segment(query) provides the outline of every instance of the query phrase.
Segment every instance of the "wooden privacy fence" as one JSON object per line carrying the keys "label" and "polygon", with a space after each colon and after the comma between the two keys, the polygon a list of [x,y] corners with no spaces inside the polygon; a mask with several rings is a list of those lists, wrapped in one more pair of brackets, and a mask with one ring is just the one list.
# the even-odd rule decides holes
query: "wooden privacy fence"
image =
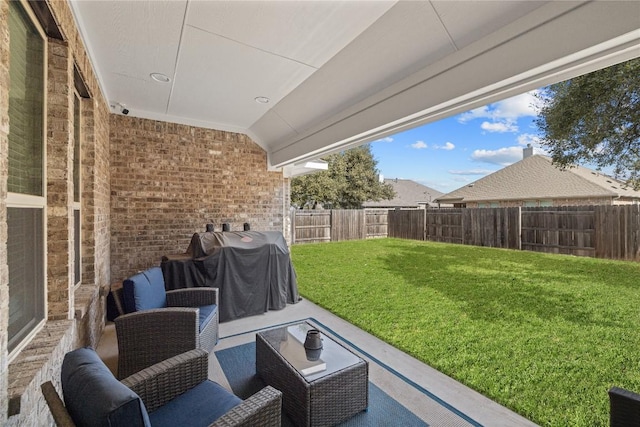
{"label": "wooden privacy fence", "polygon": [[294,210],[291,215],[292,243],[304,243],[353,240],[380,237],[387,237],[387,224],[388,210],[367,209],[363,210]]}
{"label": "wooden privacy fence", "polygon": [[432,209],[408,211],[388,211],[388,236],[402,238],[535,251],[614,259],[640,261],[640,205],[627,205],[625,206],[587,206],[565,207]]}

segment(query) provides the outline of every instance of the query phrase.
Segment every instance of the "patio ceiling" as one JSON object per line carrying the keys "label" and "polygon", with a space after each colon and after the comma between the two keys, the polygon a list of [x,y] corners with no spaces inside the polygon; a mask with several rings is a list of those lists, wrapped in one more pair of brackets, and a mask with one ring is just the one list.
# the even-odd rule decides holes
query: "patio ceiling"
{"label": "patio ceiling", "polygon": [[[581,2],[551,1],[195,1],[191,0],[75,1],[70,3],[104,93],[116,114],[120,112],[119,104],[124,104],[132,116],[245,133],[267,150],[270,168],[295,166],[329,152],[356,145],[554,82],[640,56],[640,1]],[[151,73],[162,73],[171,79],[167,84],[152,80]],[[256,102],[261,96],[269,99],[269,103]]]}

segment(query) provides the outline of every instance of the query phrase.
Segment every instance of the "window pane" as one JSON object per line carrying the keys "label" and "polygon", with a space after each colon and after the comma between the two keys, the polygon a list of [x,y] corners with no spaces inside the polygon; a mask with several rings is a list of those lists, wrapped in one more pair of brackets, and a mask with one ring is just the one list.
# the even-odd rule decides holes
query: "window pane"
{"label": "window pane", "polygon": [[9,278],[9,333],[8,348],[10,352],[15,348],[44,317],[43,225],[43,208],[17,208],[7,207],[8,237],[7,241]]}
{"label": "window pane", "polygon": [[80,130],[80,101],[78,97],[74,95],[74,149],[73,172],[74,196],[74,202],[80,202],[80,137],[81,139]]}
{"label": "window pane", "polygon": [[9,30],[10,34],[10,61],[9,118],[9,164],[8,191],[11,192],[43,196],[43,117],[44,95],[44,41],[18,2],[10,2]]}
{"label": "window pane", "polygon": [[74,276],[74,284],[78,284],[81,279],[81,254],[80,252],[81,248],[80,215],[80,210],[75,209],[74,212]]}

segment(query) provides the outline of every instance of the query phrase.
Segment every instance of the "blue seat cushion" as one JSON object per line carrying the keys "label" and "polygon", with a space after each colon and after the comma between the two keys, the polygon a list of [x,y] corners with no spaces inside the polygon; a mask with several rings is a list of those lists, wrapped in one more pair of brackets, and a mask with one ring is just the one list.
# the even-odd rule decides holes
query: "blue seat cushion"
{"label": "blue seat cushion", "polygon": [[166,293],[163,275],[160,267],[154,267],[134,275],[128,278],[123,281],[123,302],[127,313],[144,310],[162,308],[166,307]]}
{"label": "blue seat cushion", "polygon": [[199,332],[201,332],[215,316],[217,309],[217,305],[213,304],[212,305],[200,306],[199,309]]}
{"label": "blue seat cushion", "polygon": [[138,395],[116,379],[99,357],[95,351],[89,348],[81,348],[65,354],[61,370],[62,389],[66,408],[77,426],[126,427],[150,426],[148,415],[143,402]]}
{"label": "blue seat cushion", "polygon": [[242,400],[218,384],[214,382],[207,380],[186,392],[178,396],[159,408],[149,414],[150,421],[153,427],[199,426],[208,426],[231,409],[242,402]]}

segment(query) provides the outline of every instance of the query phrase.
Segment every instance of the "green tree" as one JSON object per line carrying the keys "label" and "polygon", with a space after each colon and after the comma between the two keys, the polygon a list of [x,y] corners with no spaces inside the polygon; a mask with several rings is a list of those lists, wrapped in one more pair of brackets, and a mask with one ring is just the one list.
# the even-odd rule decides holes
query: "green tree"
{"label": "green tree", "polygon": [[393,199],[395,192],[390,184],[380,183],[378,177],[377,162],[373,157],[369,144],[364,145],[328,156],[322,159],[328,162],[328,170],[293,178],[291,184],[291,201],[294,206],[311,208],[318,204],[333,208],[354,209],[361,208],[363,202]]}
{"label": "green tree", "polygon": [[613,167],[614,174],[636,189],[640,189],[640,59],[635,59],[552,85],[544,89],[538,96],[542,104],[536,123],[542,134],[542,143],[549,151],[554,163],[562,167],[583,163],[595,164],[597,168]]}

